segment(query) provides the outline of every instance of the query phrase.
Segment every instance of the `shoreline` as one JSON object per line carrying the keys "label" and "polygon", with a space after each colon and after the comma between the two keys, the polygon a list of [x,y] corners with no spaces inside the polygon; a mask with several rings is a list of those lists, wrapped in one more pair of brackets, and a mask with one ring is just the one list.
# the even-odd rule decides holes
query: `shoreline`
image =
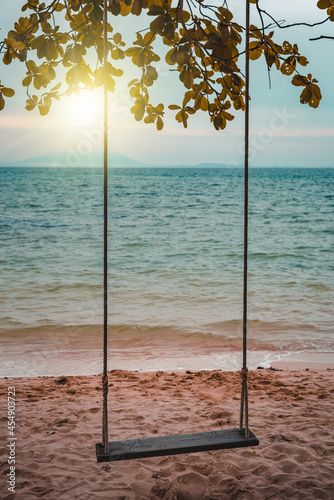
{"label": "shoreline", "polygon": [[[75,377],[79,376],[96,376],[102,372],[102,357],[99,351],[94,353],[94,359],[89,355],[91,351],[78,352],[64,351],[53,357],[52,353],[43,352],[36,356],[36,360],[32,354],[29,360],[23,355],[12,356],[11,360],[2,362],[0,370],[0,380],[7,379],[40,378],[55,378],[63,376]],[[153,373],[158,371],[182,373],[188,370],[210,372],[214,371],[232,373],[240,371],[242,363],[242,351],[233,352],[216,355],[201,355],[190,352],[182,357],[173,355],[173,359],[157,357],[152,352],[148,358],[140,359],[137,354],[123,352],[116,361],[108,358],[108,372],[118,370],[141,373]],[[302,371],[308,370],[319,371],[334,370],[333,353],[317,353],[313,352],[277,354],[275,355],[271,352],[250,352],[248,356],[248,366],[250,371],[259,371],[269,369],[275,370]]]}
{"label": "shoreline", "polygon": [[[334,410],[333,370],[328,371],[263,369],[249,372],[249,407],[250,429],[259,438],[260,446],[240,449],[225,450],[106,463],[96,463],[95,444],[101,441],[102,405],[101,377],[97,375],[88,376],[0,379],[1,396],[7,397],[9,388],[15,386],[16,415],[17,426],[15,430],[17,460],[14,479],[17,495],[28,500],[44,495],[50,500],[82,499],[146,500],[201,500],[211,498],[226,500],[237,498],[251,500],[295,498],[332,500],[334,473],[334,446],[331,416]],[[239,417],[241,379],[240,372],[206,371],[154,372],[133,372],[116,370],[109,373],[109,440],[130,439],[167,435],[175,435],[238,427]],[[2,478],[8,473],[8,449],[3,445],[0,452],[0,469]],[[1,499],[10,500],[13,496],[2,483]],[[7,420],[7,414],[2,406],[0,418]]]}
{"label": "shoreline", "polygon": [[[270,371],[277,372],[296,372],[300,373],[305,372],[321,372],[334,372],[334,363],[291,361],[277,361],[266,367],[260,366],[254,369],[249,370],[249,373],[253,373]],[[158,370],[154,369],[151,370],[139,369],[128,370],[120,368],[108,369],[108,376],[115,372],[124,372],[135,375],[146,375],[151,376],[156,373],[183,375],[188,372],[200,372],[208,374],[213,373],[234,374],[241,373],[241,369],[226,370],[220,369],[201,369],[197,370],[191,369],[181,368],[173,370],[171,369]],[[54,380],[64,378],[79,378],[102,377],[102,371],[98,373],[84,374],[70,374],[62,373],[55,375],[42,375],[20,376],[0,376],[0,385],[5,381],[9,382],[12,381],[31,380],[31,381],[43,379],[48,380]]]}
{"label": "shoreline", "polygon": [[[108,370],[118,369],[141,372],[196,370],[211,370],[238,371],[242,365],[241,338],[209,334],[205,335],[198,332],[184,332],[168,327],[131,327],[123,325],[111,330],[108,343]],[[97,335],[96,330],[88,326],[75,327],[43,326],[45,327],[20,329],[0,332],[0,378],[9,377],[60,376],[93,375],[102,372],[102,335]],[[288,368],[296,363],[296,369],[316,368],[323,370],[334,367],[334,353],[328,340],[315,342],[308,339],[304,342],[287,340],[278,342],[271,342],[250,338],[248,342],[247,360],[249,369],[254,371],[258,368]]]}

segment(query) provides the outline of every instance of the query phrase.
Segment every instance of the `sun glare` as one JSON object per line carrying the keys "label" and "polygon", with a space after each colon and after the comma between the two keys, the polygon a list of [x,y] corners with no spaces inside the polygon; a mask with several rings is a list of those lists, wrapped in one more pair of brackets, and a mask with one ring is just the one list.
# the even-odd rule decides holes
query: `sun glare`
{"label": "sun glare", "polygon": [[66,113],[69,119],[73,124],[78,125],[87,126],[95,124],[101,120],[103,116],[103,98],[102,93],[95,90],[96,91],[83,91],[78,95],[73,95],[68,98],[68,102],[65,102],[66,109]]}

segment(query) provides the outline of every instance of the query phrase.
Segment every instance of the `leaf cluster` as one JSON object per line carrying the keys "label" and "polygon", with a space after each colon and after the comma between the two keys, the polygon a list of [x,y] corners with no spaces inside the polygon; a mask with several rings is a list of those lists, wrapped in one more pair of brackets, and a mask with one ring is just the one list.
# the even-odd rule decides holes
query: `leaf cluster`
{"label": "leaf cluster", "polygon": [[[128,57],[138,69],[138,77],[128,83],[130,94],[134,101],[131,110],[136,120],[155,124],[158,130],[163,129],[164,103],[153,105],[150,101],[149,91],[159,77],[155,63],[161,59],[155,47],[159,38],[165,47],[164,61],[176,72],[185,90],[182,103],[169,105],[169,109],[176,111],[175,119],[187,127],[189,116],[201,111],[208,114],[211,122],[216,130],[224,129],[229,121],[233,120],[235,112],[245,109],[245,79],[238,62],[243,54],[245,28],[234,19],[233,13],[226,1],[221,6],[214,6],[202,0],[108,0],[109,17],[148,14],[149,25],[143,35],[140,31],[131,45],[127,47],[121,33],[113,33],[113,27],[108,22],[108,49],[109,61],[119,62]],[[9,65],[16,59],[26,65],[26,75],[21,84],[27,89],[27,111],[37,107],[41,115],[48,113],[54,99],[58,100],[63,95],[77,94],[84,88],[102,87],[104,81],[103,58],[103,0],[53,0],[47,4],[38,0],[30,0],[21,8],[26,17],[20,17],[0,46],[4,64]],[[252,24],[250,28],[250,60],[263,58],[269,70],[275,69],[292,79],[292,85],[303,87],[299,101],[316,109],[321,99],[321,93],[316,80],[311,74],[303,75],[298,72],[308,64],[306,57],[300,54],[298,46],[287,41],[280,44],[275,42],[271,23],[265,25],[259,0],[250,0],[259,14],[260,26]],[[123,70],[108,62],[108,91],[113,92],[115,88],[115,79],[123,75]],[[318,0],[318,7],[326,10],[330,20],[334,21],[334,0]],[[0,109],[4,108],[4,98],[13,95],[12,90],[0,85]],[[54,83],[60,66],[66,69],[65,82]],[[96,55],[95,69],[90,63],[92,50]],[[67,27],[66,32],[60,28],[64,21]],[[39,96],[31,93],[31,89],[41,92]],[[60,88],[64,83],[66,88],[60,94]]]}
{"label": "leaf cluster", "polygon": [[12,97],[14,94],[15,93],[13,89],[6,87],[5,86],[1,84],[1,79],[0,82],[0,111],[4,109],[5,105],[5,97]]}
{"label": "leaf cluster", "polygon": [[330,20],[334,22],[334,0],[319,0],[317,4],[318,8],[324,10],[326,10]]}

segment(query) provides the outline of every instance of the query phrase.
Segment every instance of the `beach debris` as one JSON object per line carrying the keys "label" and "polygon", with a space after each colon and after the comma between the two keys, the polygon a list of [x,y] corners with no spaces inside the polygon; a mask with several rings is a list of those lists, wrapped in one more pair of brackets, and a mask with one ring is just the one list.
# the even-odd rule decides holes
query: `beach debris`
{"label": "beach debris", "polygon": [[64,376],[62,377],[61,377],[57,380],[56,381],[57,384],[63,385],[67,383],[68,382],[68,378]]}
{"label": "beach debris", "polygon": [[103,470],[107,472],[110,471],[111,467],[109,465],[105,465],[101,467],[101,470]]}

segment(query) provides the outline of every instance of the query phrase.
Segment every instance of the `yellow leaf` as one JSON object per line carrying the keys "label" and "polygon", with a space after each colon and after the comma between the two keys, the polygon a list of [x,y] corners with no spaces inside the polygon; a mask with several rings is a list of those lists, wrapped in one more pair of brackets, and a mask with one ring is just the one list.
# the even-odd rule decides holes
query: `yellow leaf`
{"label": "yellow leaf", "polygon": [[[227,9],[223,7],[218,7],[218,10],[222,18],[229,22],[232,20],[233,16],[231,12]],[[218,18],[218,15],[217,16]]]}
{"label": "yellow leaf", "polygon": [[134,0],[133,4],[132,5],[131,13],[137,16],[139,16],[141,14],[142,10],[142,4],[141,0]]}
{"label": "yellow leaf", "polygon": [[312,91],[310,87],[311,86],[306,86],[303,90],[300,96],[300,101],[302,104],[306,104],[311,100],[312,96]]}
{"label": "yellow leaf", "polygon": [[12,61],[12,55],[10,51],[11,50],[7,50],[4,55],[3,60],[4,64],[9,65]]}
{"label": "yellow leaf", "polygon": [[122,37],[120,33],[116,33],[113,37],[113,40],[116,45],[120,43],[122,41]]}
{"label": "yellow leaf", "polygon": [[186,68],[184,68],[180,74],[179,78],[183,83],[185,87],[189,89],[192,88],[193,84],[193,76],[192,71],[190,67]]}
{"label": "yellow leaf", "polygon": [[32,60],[28,60],[26,64],[26,65],[28,69],[31,73],[37,73],[37,67],[34,61]]}
{"label": "yellow leaf", "polygon": [[52,92],[57,91],[61,86],[61,82],[59,83],[54,87],[51,89]]}
{"label": "yellow leaf", "polygon": [[157,118],[156,124],[157,130],[162,130],[163,126],[163,121],[161,117],[159,115]]}
{"label": "yellow leaf", "polygon": [[25,44],[23,42],[13,38],[12,39],[11,37],[10,42],[12,48],[17,50],[21,50],[25,49]]}
{"label": "yellow leaf", "polygon": [[187,128],[187,117],[188,117],[187,113],[183,110],[181,110],[181,116],[184,128]]}
{"label": "yellow leaf", "polygon": [[295,75],[292,80],[292,84],[295,86],[303,86],[307,85],[307,79],[304,77],[299,75]]}
{"label": "yellow leaf", "polygon": [[328,0],[319,0],[317,4],[318,8],[321,9],[326,9],[330,7],[331,5],[330,1]]}
{"label": "yellow leaf", "polygon": [[108,79],[108,91],[110,92],[114,92],[115,88],[115,82],[113,78],[109,74]]}
{"label": "yellow leaf", "polygon": [[101,67],[96,70],[95,69],[94,77],[95,75],[94,86],[96,87],[100,87],[103,85],[104,81],[104,69],[105,68]]}
{"label": "yellow leaf", "polygon": [[0,89],[2,93],[5,97],[12,97],[15,93],[13,89],[5,87],[3,87]]}
{"label": "yellow leaf", "polygon": [[44,116],[47,114],[48,114],[50,108],[48,106],[44,105],[39,105],[38,108],[41,115]]}
{"label": "yellow leaf", "polygon": [[170,65],[174,65],[176,62],[176,58],[177,52],[178,52],[176,48],[174,48],[167,52],[167,53],[165,57],[166,62]]}
{"label": "yellow leaf", "polygon": [[146,106],[142,105],[135,111],[134,116],[136,120],[137,121],[143,120],[141,119],[143,118],[145,111],[145,107]]}
{"label": "yellow leaf", "polygon": [[201,108],[201,110],[204,111],[208,111],[208,101],[206,97],[204,96],[203,95],[200,102]]}
{"label": "yellow leaf", "polygon": [[256,41],[253,41],[249,43],[250,52],[249,56],[251,60],[255,60],[262,56],[262,47],[260,42]]}
{"label": "yellow leaf", "polygon": [[308,63],[308,62],[307,58],[303,56],[299,56],[297,59],[300,65],[301,64],[302,66],[306,66]]}

